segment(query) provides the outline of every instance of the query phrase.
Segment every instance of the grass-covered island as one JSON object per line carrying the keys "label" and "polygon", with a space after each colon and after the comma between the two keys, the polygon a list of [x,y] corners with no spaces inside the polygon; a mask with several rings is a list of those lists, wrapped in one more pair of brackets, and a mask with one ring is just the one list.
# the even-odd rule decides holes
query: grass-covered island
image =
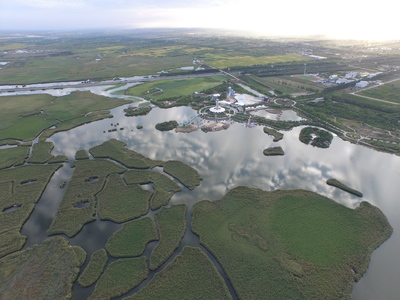
{"label": "grass-covered island", "polygon": [[155,127],[157,130],[162,131],[169,131],[175,129],[179,125],[177,121],[173,120],[169,121],[156,124]]}
{"label": "grass-covered island", "polygon": [[339,181],[333,178],[331,178],[326,181],[327,184],[338,188],[349,193],[359,197],[363,197],[363,195],[362,193],[358,191],[353,189]]}
{"label": "grass-covered island", "polygon": [[265,133],[274,137],[273,141],[276,142],[277,142],[283,139],[284,134],[281,133],[271,128],[265,127],[264,128],[264,133]]}
{"label": "grass-covered island", "polygon": [[149,106],[144,106],[140,107],[129,107],[125,109],[124,108],[125,116],[131,117],[132,116],[139,116],[146,115],[153,109]]}
{"label": "grass-covered island", "polygon": [[299,137],[299,139],[302,143],[307,144],[307,145],[311,143],[311,145],[316,147],[323,148],[329,148],[333,138],[333,136],[330,132],[314,127],[306,127],[301,130]]}
{"label": "grass-covered island", "polygon": [[266,156],[280,156],[284,155],[284,150],[279,146],[277,147],[273,147],[267,148],[263,150],[263,154]]}
{"label": "grass-covered island", "polygon": [[381,211],[367,202],[362,202],[358,208],[352,209],[343,206],[327,198],[306,190],[278,190],[270,192],[248,187],[237,187],[228,192],[221,200],[213,201],[204,200],[195,204],[193,212],[192,230],[200,237],[200,241],[217,259],[229,278],[239,299],[349,299],[354,281],[359,280],[366,270],[373,250],[381,245],[392,234],[392,228]]}

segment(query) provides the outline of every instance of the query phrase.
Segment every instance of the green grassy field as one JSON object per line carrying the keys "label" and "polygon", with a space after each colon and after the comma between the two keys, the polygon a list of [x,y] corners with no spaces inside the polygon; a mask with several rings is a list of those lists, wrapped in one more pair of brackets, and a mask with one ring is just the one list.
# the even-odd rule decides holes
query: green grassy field
{"label": "green grassy field", "polygon": [[84,270],[81,274],[78,279],[78,283],[83,287],[87,287],[92,285],[93,284],[99,279],[103,272],[107,263],[108,259],[107,252],[103,249],[101,249],[93,253],[88,264]]}
{"label": "green grassy field", "polygon": [[144,215],[148,212],[149,202],[153,192],[142,189],[139,185],[126,185],[123,179],[117,174],[111,174],[107,179],[105,187],[97,196],[98,201],[97,204],[97,211],[101,220],[110,220],[117,223],[122,223],[139,217]]}
{"label": "green grassy field", "polygon": [[155,275],[153,279],[142,289],[133,295],[125,298],[125,300],[154,299],[196,299],[200,300],[207,299],[232,299],[226,286],[222,278],[211,261],[204,253],[201,249],[186,246],[178,256],[164,269]]}
{"label": "green grassy field", "polygon": [[180,161],[171,161],[173,160],[163,163],[163,171],[175,178],[180,182],[186,187],[192,190],[197,186],[200,185],[202,179],[199,173],[193,168]]}
{"label": "green grassy field", "polygon": [[66,130],[88,122],[110,116],[102,113],[101,117],[97,114],[85,116],[88,112],[103,110],[113,108],[128,103],[127,101],[95,95],[89,92],[74,92],[69,95],[61,97],[54,97],[47,94],[43,94],[24,96],[5,96],[1,98],[0,107],[0,140],[7,139],[29,140],[33,139],[42,131],[53,126],[57,127],[52,129],[52,133],[62,130]]}
{"label": "green grassy field", "polygon": [[110,161],[99,159],[94,160],[82,160],[74,162],[75,169],[72,177],[70,181],[66,192],[56,214],[48,231],[48,235],[63,233],[70,237],[75,236],[82,228],[87,223],[96,220],[95,215],[95,207],[96,203],[95,196],[102,189],[109,174],[116,173],[122,173],[126,171],[124,168]]}
{"label": "green grassy field", "polygon": [[[61,165],[51,164],[53,165],[36,165],[22,166],[10,169],[0,170],[0,257],[21,249],[25,242],[26,237],[21,236],[20,232],[23,225],[29,217],[43,192],[47,184],[54,173]],[[6,210],[10,208],[17,208],[10,211]]]}
{"label": "green grassy field", "polygon": [[20,146],[16,147],[3,149],[0,150],[0,169],[10,168],[8,167],[22,165],[28,157],[30,148],[25,146]]}
{"label": "green grassy field", "polygon": [[179,205],[175,205],[170,208],[163,208],[155,214],[155,220],[157,224],[160,234],[160,240],[154,249],[150,258],[150,269],[153,270],[157,269],[160,266],[172,255],[174,251],[178,248],[179,244],[183,237],[186,229],[186,204]]}
{"label": "green grassy field", "polygon": [[81,248],[76,246],[70,246],[68,242],[63,238],[59,237],[54,237],[43,242],[43,243],[19,252],[14,253],[0,260],[0,294],[2,299],[68,299],[72,297],[72,286],[78,275],[79,269],[85,261],[86,255],[85,251]]}
{"label": "green grassy field", "polygon": [[219,201],[201,201],[194,205],[192,230],[200,236],[201,243],[210,250],[221,264],[231,281],[239,298],[244,299],[336,299],[349,298],[353,284],[366,270],[371,252],[391,235],[392,229],[379,209],[363,202],[359,208],[352,210],[317,194],[302,190],[265,192],[261,190],[244,187],[239,187],[232,190]]}
{"label": "green grassy field", "polygon": [[397,103],[400,103],[400,80],[398,80],[391,83],[380,86],[363,91],[359,94],[361,95],[370,97],[384,100]]}
{"label": "green grassy field", "polygon": [[147,278],[148,272],[145,256],[140,258],[136,258],[120,259],[111,263],[100,278],[95,287],[93,294],[87,299],[92,300],[105,300],[114,298],[122,295],[140,284],[143,280]]}
{"label": "green grassy field", "polygon": [[225,68],[237,66],[243,66],[262,65],[271,64],[292,62],[301,61],[307,61],[304,56],[298,55],[300,54],[292,54],[282,55],[260,56],[253,56],[243,55],[239,56],[219,55],[211,55],[207,56],[207,63],[217,68]]}
{"label": "green grassy field", "polygon": [[122,229],[119,230],[112,235],[107,242],[106,247],[111,256],[116,257],[132,257],[141,255],[145,249],[147,244],[152,241],[158,240],[158,235],[152,218],[148,217],[145,217],[140,219],[124,223]]}
{"label": "green grassy field", "polygon": [[111,79],[115,77],[130,77],[136,75],[149,75],[153,74],[164,69],[176,68],[186,66],[192,64],[192,58],[188,56],[174,57],[161,57],[141,56],[137,55],[133,56],[120,56],[112,55],[97,61],[95,60],[99,58],[96,51],[90,52],[85,51],[73,56],[45,57],[46,58],[30,57],[25,63],[13,62],[2,69],[2,84],[23,84],[45,82],[87,80],[88,78],[100,80],[107,79]]}
{"label": "green grassy field", "polygon": [[214,87],[222,83],[222,82],[227,79],[223,76],[214,76],[208,77],[193,78],[177,80],[161,80],[147,83],[135,86],[127,90],[126,94],[149,98],[155,100],[157,100],[191,95],[195,92],[200,92]]}

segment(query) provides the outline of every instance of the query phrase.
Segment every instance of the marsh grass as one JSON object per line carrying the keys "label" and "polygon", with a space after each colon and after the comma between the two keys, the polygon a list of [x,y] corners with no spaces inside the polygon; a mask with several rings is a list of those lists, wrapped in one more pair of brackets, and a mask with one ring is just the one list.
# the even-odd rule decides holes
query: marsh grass
{"label": "marsh grass", "polygon": [[100,278],[95,287],[93,294],[87,299],[92,300],[108,300],[123,295],[140,284],[144,280],[147,278],[148,272],[146,261],[146,257],[142,257],[140,258],[136,258],[120,259],[111,263]]}
{"label": "marsh grass", "polygon": [[100,249],[92,254],[91,258],[88,264],[84,270],[81,274],[78,279],[78,283],[83,287],[87,287],[90,286],[96,282],[100,277],[103,272],[105,267],[108,260],[108,257],[106,252],[104,249]]}
{"label": "marsh grass", "polygon": [[273,129],[266,127],[264,127],[264,133],[265,133],[274,137],[273,141],[276,142],[280,141],[281,140],[282,140],[284,135],[281,133]]}
{"label": "marsh grass", "polygon": [[[41,132],[46,129],[46,131],[41,138],[41,142],[56,132],[70,129],[79,125],[110,116],[108,111],[104,111],[100,113],[87,114],[94,111],[107,110],[128,103],[128,101],[96,95],[89,92],[74,92],[69,95],[60,97],[56,97],[46,94],[41,94],[17,96],[3,96],[0,105],[0,139],[32,140]],[[52,126],[56,126],[55,129],[47,129]]]}
{"label": "marsh grass", "polygon": [[225,270],[239,298],[246,299],[334,299],[349,298],[354,281],[359,279],[366,270],[371,252],[390,236],[392,229],[383,214],[376,207],[364,202],[356,209],[349,209],[329,199],[312,192],[302,190],[265,192],[254,188],[239,187],[232,190],[219,201],[201,201],[194,205],[192,230],[200,236],[201,243],[211,251]]}
{"label": "marsh grass", "polygon": [[89,159],[89,155],[87,151],[85,150],[78,150],[75,155],[75,159],[78,160],[80,160]]}
{"label": "marsh grass", "polygon": [[146,157],[141,154],[129,149],[125,148],[126,143],[115,139],[111,139],[98,146],[93,147],[88,151],[96,158],[109,158],[114,160],[120,163],[129,168],[146,169],[154,167],[159,165],[162,163],[159,161],[154,161]]}
{"label": "marsh grass", "polygon": [[[55,164],[50,165],[28,165],[0,171],[0,257],[21,249],[26,239],[20,235],[21,228],[29,217],[40,198],[47,184],[54,173],[61,165]],[[17,207],[17,209],[10,211],[5,210],[12,207]]]}
{"label": "marsh grass", "polygon": [[181,191],[180,187],[177,183],[161,173],[158,172],[148,171],[130,170],[124,174],[125,181],[129,184],[145,184],[152,183],[153,187],[155,191],[152,196],[150,200],[150,208],[153,210],[157,209],[164,205],[168,204],[169,201],[175,192]]}
{"label": "marsh grass", "polygon": [[263,154],[266,156],[283,156],[284,154],[284,150],[279,146],[275,147],[273,147],[267,148],[263,150]]}
{"label": "marsh grass", "polygon": [[165,172],[173,177],[183,184],[186,187],[192,191],[196,186],[200,185],[202,179],[197,170],[182,162],[178,161],[171,160],[163,163],[163,168],[164,172]]}
{"label": "marsh grass", "polygon": [[[100,192],[104,185],[108,175],[114,173],[124,173],[126,169],[108,160],[97,159],[95,160],[83,160],[74,162],[75,169],[65,194],[61,202],[55,217],[47,233],[50,235],[63,233],[70,237],[75,236],[81,229],[87,223],[95,220],[95,208],[96,202],[95,195]],[[77,209],[77,205],[88,202],[88,206]]]}
{"label": "marsh grass", "polygon": [[98,200],[97,209],[100,219],[105,220],[110,220],[117,223],[122,223],[139,217],[145,215],[148,211],[149,205],[149,201],[152,195],[152,192],[142,189],[138,184],[126,185],[123,179],[117,174],[111,174],[108,178],[105,187],[97,196]]}
{"label": "marsh grass", "polygon": [[3,299],[67,299],[72,297],[72,286],[85,259],[86,255],[85,251],[81,248],[76,246],[71,247],[65,239],[60,237],[54,237],[43,242],[43,243],[19,252],[14,253],[5,257],[0,260],[0,294]]}
{"label": "marsh grass", "polygon": [[205,299],[232,299],[223,279],[209,258],[204,253],[201,249],[187,246],[185,246],[180,254],[164,269],[155,275],[153,279],[142,289],[131,296],[125,298],[126,300],[153,299],[196,299],[200,300]]}
{"label": "marsh grass", "polygon": [[28,157],[29,155],[29,147],[21,146],[16,147],[3,149],[0,150],[0,169],[10,168],[8,167],[22,165]]}
{"label": "marsh grass", "polygon": [[362,193],[358,191],[353,189],[346,185],[336,179],[332,178],[331,178],[326,181],[327,184],[338,188],[349,193],[359,197],[363,197],[363,195]]}
{"label": "marsh grass", "polygon": [[33,145],[33,151],[27,162],[30,163],[43,164],[50,160],[51,159],[55,157],[51,153],[52,149],[54,148],[54,144],[51,142],[40,142]]}
{"label": "marsh grass", "polygon": [[176,205],[169,208],[163,208],[155,214],[155,220],[157,224],[159,230],[160,236],[160,241],[154,249],[150,258],[150,269],[153,270],[157,269],[160,266],[169,258],[178,247],[184,235],[186,228],[186,204],[179,204],[181,205]]}
{"label": "marsh grass", "polygon": [[147,244],[152,241],[158,240],[158,235],[153,221],[151,217],[145,217],[140,219],[128,222],[123,224],[123,227],[112,235],[107,242],[106,247],[111,256],[116,257],[132,257],[141,255],[145,249]]}

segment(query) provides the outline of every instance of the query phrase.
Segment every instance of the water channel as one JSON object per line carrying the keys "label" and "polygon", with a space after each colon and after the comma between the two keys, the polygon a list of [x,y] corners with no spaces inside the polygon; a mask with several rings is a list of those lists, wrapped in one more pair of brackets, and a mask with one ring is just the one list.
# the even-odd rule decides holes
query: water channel
{"label": "water channel", "polygon": [[[187,203],[189,208],[187,219],[189,225],[191,218],[190,212],[195,202],[205,199],[215,200],[220,198],[233,187],[244,185],[268,190],[285,189],[307,189],[331,198],[344,205],[353,208],[359,205],[361,199],[325,184],[326,180],[332,177],[336,178],[364,194],[362,199],[376,205],[385,213],[394,229],[392,237],[373,253],[369,269],[362,279],[354,285],[352,299],[358,300],[381,299],[398,299],[399,290],[398,281],[400,273],[400,262],[398,249],[400,245],[400,220],[397,215],[400,211],[400,157],[375,151],[365,147],[348,143],[335,136],[329,149],[321,149],[303,144],[298,140],[300,127],[284,133],[284,139],[275,144],[270,136],[265,134],[262,127],[247,128],[235,122],[228,130],[210,133],[199,131],[188,133],[160,132],[154,128],[157,123],[172,120],[182,123],[198,113],[187,107],[164,109],[154,108],[147,116],[133,117],[124,117],[123,106],[110,110],[114,117],[78,127],[69,131],[56,134],[49,139],[56,145],[52,153],[66,155],[72,161],[77,150],[88,149],[112,138],[118,139],[127,143],[127,147],[154,159],[163,160],[180,160],[197,169],[203,178],[202,184],[191,191],[185,189],[172,197],[171,203]],[[59,189],[62,181],[68,182],[73,170],[67,162],[53,177],[30,219],[24,226],[22,234],[28,236],[26,248],[47,239],[46,233],[66,189]],[[107,240],[121,225],[97,220],[85,226],[81,233],[70,240],[71,244],[83,247],[89,255],[104,246]],[[283,157],[267,157],[263,155],[264,148],[280,145],[286,151]],[[94,287],[83,289],[76,284],[73,291],[73,299],[84,299],[91,293]],[[199,242],[188,228],[184,240],[174,256],[180,251],[185,244],[199,246]],[[92,92],[108,96],[110,92],[104,92],[105,87],[89,87]],[[113,128],[111,124],[119,123],[118,128],[125,128],[114,132],[107,132]],[[149,253],[154,245],[150,244],[146,249],[145,255]],[[54,94],[63,94],[70,91],[56,90]],[[144,129],[138,130],[136,125],[142,125]]]}

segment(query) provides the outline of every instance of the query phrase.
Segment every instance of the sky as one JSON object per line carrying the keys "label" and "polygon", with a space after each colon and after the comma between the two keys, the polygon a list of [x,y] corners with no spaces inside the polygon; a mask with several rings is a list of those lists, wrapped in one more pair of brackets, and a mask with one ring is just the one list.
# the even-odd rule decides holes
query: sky
{"label": "sky", "polygon": [[375,40],[400,39],[400,30],[398,30],[398,11],[394,0],[381,0],[377,2],[339,0],[332,1],[308,0],[280,0],[276,1],[248,0],[0,0],[0,30],[68,30],[72,29],[137,28],[158,28],[162,27],[177,28],[210,28],[237,29],[256,32],[267,35],[285,35],[289,36],[310,35],[325,35],[340,38],[350,38]]}

